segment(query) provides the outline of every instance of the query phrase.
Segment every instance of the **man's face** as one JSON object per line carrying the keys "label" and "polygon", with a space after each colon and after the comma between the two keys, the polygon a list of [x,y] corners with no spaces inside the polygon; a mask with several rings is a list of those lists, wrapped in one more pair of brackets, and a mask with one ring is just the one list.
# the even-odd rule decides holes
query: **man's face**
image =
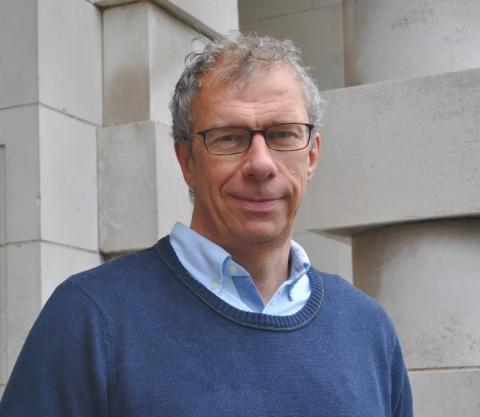
{"label": "man's face", "polygon": [[[275,151],[268,148],[261,134],[256,134],[249,149],[245,153],[232,155],[211,155],[206,150],[200,135],[193,137],[191,153],[185,144],[176,143],[176,151],[186,182],[196,191],[191,228],[231,252],[253,245],[261,244],[284,245],[291,237],[293,223],[308,182],[315,168],[319,150],[319,136],[312,138],[313,145],[301,150],[286,152]],[[309,123],[302,92],[292,70],[285,66],[279,66],[268,71],[256,73],[247,83],[226,83],[215,79],[215,72],[202,79],[202,87],[192,106],[194,132],[217,127],[233,126],[254,129],[266,128],[275,124],[298,122]]]}

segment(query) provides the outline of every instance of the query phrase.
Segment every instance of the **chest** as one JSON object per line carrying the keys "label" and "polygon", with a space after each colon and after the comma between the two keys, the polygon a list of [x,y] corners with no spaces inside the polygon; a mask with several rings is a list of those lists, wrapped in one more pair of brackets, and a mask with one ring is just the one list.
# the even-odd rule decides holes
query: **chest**
{"label": "chest", "polygon": [[123,345],[114,347],[117,380],[111,394],[112,416],[145,417],[239,416],[312,417],[327,416],[389,416],[389,375],[387,362],[373,350],[358,343],[354,335],[338,334],[333,326],[323,326],[292,332],[266,332],[223,323],[221,318],[218,323],[202,320],[185,322],[179,317],[176,323],[143,329],[140,323],[132,337],[125,336]]}

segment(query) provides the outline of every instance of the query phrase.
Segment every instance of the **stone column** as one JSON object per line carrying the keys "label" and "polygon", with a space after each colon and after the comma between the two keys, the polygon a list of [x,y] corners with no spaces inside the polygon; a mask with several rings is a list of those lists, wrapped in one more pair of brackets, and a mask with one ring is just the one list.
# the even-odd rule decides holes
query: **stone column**
{"label": "stone column", "polygon": [[475,0],[409,0],[403,1],[385,0],[343,0],[344,18],[345,64],[346,85],[357,85],[403,78],[410,78],[480,67],[480,31],[479,27],[480,3]]}
{"label": "stone column", "polygon": [[97,167],[96,130],[102,123],[102,85],[101,14],[97,7],[85,0],[67,0],[59,2],[55,0],[5,0],[0,3],[0,157],[0,395],[26,335],[43,304],[57,284],[73,273],[99,264],[97,221]]}
{"label": "stone column", "polygon": [[110,0],[95,1],[98,6],[109,6],[103,11],[104,83],[104,127],[99,130],[98,139],[99,163],[99,233],[101,251],[108,256],[148,247],[160,237],[169,233],[175,221],[180,220],[189,225],[192,207],[188,197],[188,192],[175,156],[170,131],[171,120],[168,105],[175,83],[184,67],[184,56],[195,48],[194,39],[200,36],[212,36],[227,32],[238,27],[237,8],[236,0],[204,2],[188,1],[123,2]]}
{"label": "stone column", "polygon": [[347,84],[357,86],[323,93],[329,105],[324,131],[324,145],[321,166],[323,174],[314,178],[317,195],[309,195],[304,220],[309,228],[344,236],[353,236],[353,282],[378,299],[394,320],[401,340],[412,383],[416,417],[461,415],[471,417],[480,415],[478,396],[480,389],[480,221],[480,53],[476,47],[480,42],[480,3],[473,0],[455,2],[440,0],[422,1],[344,0],[344,11]]}

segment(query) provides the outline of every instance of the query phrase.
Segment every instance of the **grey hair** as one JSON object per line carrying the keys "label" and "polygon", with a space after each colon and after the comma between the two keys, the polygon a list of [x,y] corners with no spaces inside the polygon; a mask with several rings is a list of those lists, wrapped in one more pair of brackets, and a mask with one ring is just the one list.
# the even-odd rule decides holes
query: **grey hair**
{"label": "grey hair", "polygon": [[193,101],[201,86],[201,77],[216,68],[219,79],[228,81],[243,80],[248,80],[252,73],[261,69],[269,68],[280,62],[288,65],[296,74],[304,95],[308,114],[309,122],[315,125],[316,132],[322,121],[324,102],[321,98],[315,82],[309,74],[309,69],[303,66],[302,62],[301,51],[289,40],[280,41],[269,36],[261,37],[254,34],[245,35],[239,32],[231,32],[224,38],[210,41],[206,39],[203,51],[189,53],[185,59],[186,66],[177,83],[170,104],[170,108],[172,116],[172,135],[175,141],[190,143],[193,132],[193,127],[191,110]]}

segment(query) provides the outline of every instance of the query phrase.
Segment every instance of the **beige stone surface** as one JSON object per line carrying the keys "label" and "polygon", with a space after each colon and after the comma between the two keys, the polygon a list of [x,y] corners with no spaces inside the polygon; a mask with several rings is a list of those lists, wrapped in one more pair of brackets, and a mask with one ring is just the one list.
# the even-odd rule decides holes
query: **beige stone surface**
{"label": "beige stone surface", "polygon": [[320,271],[339,275],[352,284],[352,269],[351,246],[350,238],[335,239],[331,237],[323,236],[317,233],[306,231],[299,231],[294,232],[293,239],[299,243],[305,250],[310,260],[311,265]]}
{"label": "beige stone surface", "polygon": [[312,0],[312,6],[315,8],[320,7],[324,7],[333,5],[337,5],[342,4],[342,0]]}
{"label": "beige stone surface", "polygon": [[169,233],[176,220],[189,223],[191,211],[188,195],[173,149],[173,143],[167,126],[153,122],[141,122],[100,129],[98,142],[99,158],[99,202],[100,248],[103,253],[114,253],[130,251],[147,247],[154,243],[158,238]]}
{"label": "beige stone surface", "polygon": [[299,0],[295,1],[287,0],[271,0],[267,1],[249,0],[238,0],[238,9],[241,25],[248,22],[263,20],[274,17],[302,12],[312,8],[312,4],[311,0]]}
{"label": "beige stone surface", "polygon": [[173,143],[170,133],[170,128],[162,123],[155,123],[156,145],[156,191],[158,212],[157,210],[158,238],[159,238],[169,233],[177,220],[187,225],[190,224],[193,206],[188,197],[188,189],[185,183],[175,155]]}
{"label": "beige stone surface", "polygon": [[170,10],[181,12],[181,16],[188,19],[189,23],[194,27],[201,29],[200,23],[204,25],[216,32],[220,34],[224,34],[233,29],[238,29],[238,11],[237,0],[202,0],[201,2],[196,0],[156,0],[156,3]]}
{"label": "beige stone surface", "polygon": [[0,384],[5,384],[7,377],[7,322],[6,317],[7,301],[6,292],[7,288],[6,273],[6,250],[5,246],[6,242],[6,180],[5,176],[6,170],[6,163],[5,146],[0,146]]}
{"label": "beige stone surface", "polygon": [[475,69],[416,79],[375,84],[323,92],[327,107],[324,125],[321,129],[322,143],[319,164],[304,202],[304,209],[298,221],[298,228],[331,231],[347,235],[374,225],[435,218],[478,215],[480,211],[480,115],[480,70]]}
{"label": "beige stone surface", "polygon": [[111,125],[133,121],[149,120],[150,113],[149,78],[149,11],[152,6],[145,2],[106,9],[103,13],[103,53],[104,65],[103,69],[104,85],[104,125]]}
{"label": "beige stone surface", "polygon": [[401,342],[407,366],[414,369],[479,366],[480,362],[480,269],[480,219],[459,219],[407,224],[375,229],[353,236],[353,269],[354,283],[378,300],[390,314],[396,326]]}
{"label": "beige stone surface", "polygon": [[41,301],[40,297],[41,289],[40,244],[38,241],[18,244],[9,244],[6,248],[6,263],[7,295],[8,305],[6,313],[7,325],[7,375],[9,375],[12,369],[26,337],[41,308]]}
{"label": "beige stone surface", "polygon": [[39,123],[40,129],[39,136],[40,148],[39,152],[40,164],[40,192],[41,204],[37,209],[41,212],[41,238],[45,240],[94,251],[98,250],[97,195],[97,170],[96,127],[42,106],[39,110]]}
{"label": "beige stone surface", "polygon": [[37,9],[35,0],[3,0],[0,4],[0,50],[1,54],[0,65],[0,108],[3,108],[36,102],[38,98],[37,82],[38,72],[37,58],[38,54],[37,39]]}
{"label": "beige stone surface", "polygon": [[117,253],[147,247],[156,241],[158,227],[157,216],[156,171],[155,127],[153,122],[141,122],[100,129],[98,135],[98,176],[99,198],[99,231],[100,251],[107,253]]}
{"label": "beige stone surface", "polygon": [[[254,32],[264,35],[270,35],[280,39],[291,39],[302,51],[305,64],[311,67],[311,72],[321,90],[344,87],[344,65],[342,19],[342,5],[338,2],[330,6],[283,14],[277,16],[275,8],[270,7],[270,13],[274,16],[267,18],[250,21],[240,20],[240,29],[245,32]],[[263,3],[257,1],[260,11],[269,9]],[[296,2],[290,2],[291,9],[302,6]]]}
{"label": "beige stone surface", "polygon": [[177,82],[185,66],[185,56],[199,46],[193,41],[200,34],[184,23],[174,18],[159,7],[151,6],[149,10],[149,23],[150,27],[149,38],[149,119],[157,121],[167,125],[171,124],[171,117],[168,105]]}
{"label": "beige stone surface", "polygon": [[104,14],[105,80],[105,124],[110,125],[135,121],[155,120],[169,125],[171,120],[168,104],[177,81],[184,67],[184,57],[194,49],[194,39],[200,34],[158,6],[146,3],[138,3],[106,10]]}
{"label": "beige stone surface", "polygon": [[8,221],[6,225],[6,242],[28,241],[40,238],[40,196],[39,163],[38,154],[39,150],[38,137],[38,106],[32,104],[31,106],[19,107],[0,111],[0,146],[4,147],[5,162],[4,167],[4,181],[6,189],[6,214]]}
{"label": "beige stone surface", "polygon": [[98,253],[81,250],[48,242],[42,242],[40,246],[41,254],[41,294],[37,295],[40,297],[42,306],[44,305],[57,286],[70,276],[74,274],[97,266],[101,263],[101,259]]}
{"label": "beige stone surface", "polygon": [[39,0],[38,5],[38,60],[35,64],[38,68],[39,74],[38,87],[41,102],[61,111],[98,125],[102,125],[102,19],[99,9],[85,0]]}
{"label": "beige stone surface", "polygon": [[345,0],[344,5],[345,15],[345,45],[347,86],[403,78],[407,78],[480,67],[480,50],[477,46],[480,42],[480,3],[476,0],[463,0],[453,2],[449,0],[412,0],[408,1],[386,0]]}
{"label": "beige stone surface", "polygon": [[480,399],[478,394],[480,386],[480,369],[453,369],[449,370],[410,372],[409,375],[414,397],[414,411],[415,417],[450,417],[454,416],[469,417],[478,417],[480,414]]}
{"label": "beige stone surface", "polygon": [[[200,1],[192,0],[153,0],[153,3],[167,11],[177,19],[185,22],[194,29],[205,33],[210,36],[215,36],[238,28],[238,19],[237,0],[204,0]],[[132,0],[91,0],[93,4],[103,7],[108,6],[118,6],[127,3],[132,3]]]}

